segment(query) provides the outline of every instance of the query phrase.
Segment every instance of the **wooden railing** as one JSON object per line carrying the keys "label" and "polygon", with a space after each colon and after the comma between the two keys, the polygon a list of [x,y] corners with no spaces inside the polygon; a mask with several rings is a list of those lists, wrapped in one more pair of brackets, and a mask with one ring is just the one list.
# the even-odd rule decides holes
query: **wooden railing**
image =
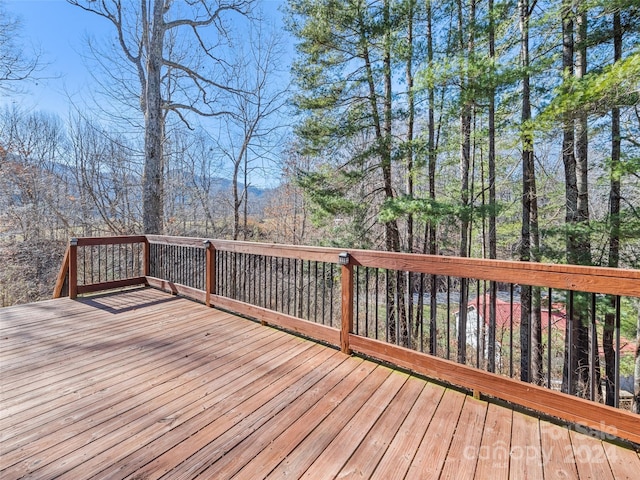
{"label": "wooden railing", "polygon": [[[369,356],[483,395],[504,400],[620,438],[640,443],[640,417],[621,407],[620,366],[635,349],[635,339],[628,341],[620,334],[621,317],[638,314],[640,291],[640,271],[632,270],[514,262],[370,251],[266,244],[152,235],[135,237],[81,238],[72,240],[56,288],[56,295],[62,295],[67,281],[69,296],[134,285],[147,285],[284,328],[340,348],[344,352]],[[604,334],[608,340],[603,353],[599,348]],[[610,366],[606,371],[602,365],[605,359]]]}
{"label": "wooden railing", "polygon": [[62,266],[54,290],[54,298],[68,295],[71,299],[76,298],[78,294],[84,294],[131,286],[147,284],[147,276],[149,272],[149,251],[147,238],[143,236],[120,236],[108,237],[72,238],[65,253]]}

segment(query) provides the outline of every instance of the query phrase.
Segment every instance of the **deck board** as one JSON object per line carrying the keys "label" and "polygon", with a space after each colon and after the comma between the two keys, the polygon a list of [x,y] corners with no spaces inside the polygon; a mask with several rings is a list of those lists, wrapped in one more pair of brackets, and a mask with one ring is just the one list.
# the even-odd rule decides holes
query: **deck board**
{"label": "deck board", "polygon": [[569,430],[547,422],[541,422],[540,427],[541,450],[542,454],[544,471],[547,478],[558,478],[570,480],[574,480],[579,478],[574,459]]}
{"label": "deck board", "polygon": [[355,451],[340,472],[337,478],[342,479],[353,479],[370,478],[390,445],[391,440],[395,438],[400,427],[425,387],[424,382],[411,376],[405,383],[400,391],[388,406],[368,435],[363,438]]}
{"label": "deck board", "polygon": [[613,480],[614,478],[607,456],[605,452],[603,442],[593,437],[571,431],[570,436],[578,474],[580,478],[592,478],[600,480]]}
{"label": "deck board", "polygon": [[[437,409],[430,420],[426,415],[423,423],[428,424],[427,428],[411,462],[406,478],[438,479],[445,463],[464,403],[466,397],[461,393],[447,388],[443,393],[438,391],[438,397]],[[388,471],[393,471],[393,457],[388,456]],[[413,427],[411,422],[405,422],[410,432]],[[426,408],[430,409],[428,401]],[[402,451],[396,454],[402,455]],[[384,476],[378,476],[381,480]],[[420,421],[416,418],[415,422]]]}
{"label": "deck board", "polygon": [[404,419],[402,425],[393,439],[375,471],[374,471],[371,478],[404,478],[405,473],[409,468],[415,454],[415,447],[424,436],[430,424],[431,419],[439,405],[439,401],[442,395],[442,388],[427,385],[421,392],[413,407]]}
{"label": "deck board", "polygon": [[[391,370],[386,367],[378,366],[371,373],[340,405],[328,415],[326,419],[290,450],[288,454],[266,477],[270,479],[293,478],[300,478],[309,467],[325,450],[329,445],[342,431],[344,426],[383,386],[392,374]],[[262,466],[258,466],[259,469],[252,473],[252,478],[257,478],[264,471]]]}
{"label": "deck board", "polygon": [[513,412],[508,409],[500,407],[494,404],[488,404],[480,448],[472,452],[477,458],[477,462],[475,474],[476,478],[491,478],[494,480],[506,480],[509,476],[509,454],[511,447],[510,443],[511,435],[512,418]]}
{"label": "deck board", "polygon": [[630,449],[484,401],[410,375],[214,309],[151,289],[135,289],[76,300],[63,299],[0,309],[0,479],[157,478],[178,479],[205,478],[308,478],[399,478],[632,478],[640,468],[640,456]]}
{"label": "deck board", "polygon": [[538,479],[543,480],[544,476],[543,469],[543,460],[539,424],[539,420],[533,417],[524,414],[520,412],[514,412],[513,416],[511,445],[510,452],[510,478],[515,480],[524,478],[531,479]]}
{"label": "deck board", "polygon": [[443,470],[440,476],[441,479],[473,479],[474,477],[478,456],[475,452],[479,452],[486,417],[487,403],[483,401],[477,400],[472,397],[466,397],[458,422],[458,426],[456,430],[448,453],[445,462]]}

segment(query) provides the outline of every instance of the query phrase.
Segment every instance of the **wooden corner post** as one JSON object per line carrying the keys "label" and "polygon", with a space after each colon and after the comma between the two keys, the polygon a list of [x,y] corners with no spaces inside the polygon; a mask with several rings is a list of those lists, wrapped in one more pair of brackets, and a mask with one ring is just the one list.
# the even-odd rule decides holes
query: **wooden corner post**
{"label": "wooden corner post", "polygon": [[346,251],[339,255],[339,264],[342,266],[341,271],[341,300],[342,305],[341,316],[341,351],[347,354],[351,353],[349,342],[349,335],[353,329],[353,304],[354,300],[353,295],[354,290],[353,267],[350,263],[350,256]]}
{"label": "wooden corner post", "polygon": [[150,243],[146,236],[143,245],[143,274],[146,278],[150,276],[150,265],[151,261],[150,254]]}
{"label": "wooden corner post", "polygon": [[205,240],[204,244],[206,252],[205,291],[205,301],[207,306],[211,307],[211,296],[216,294],[215,288],[216,284],[216,280],[215,276],[216,272],[215,265],[215,248],[210,240]]}
{"label": "wooden corner post", "polygon": [[69,298],[74,300],[77,296],[78,279],[77,264],[77,253],[78,239],[74,237],[70,239],[69,248]]}
{"label": "wooden corner post", "polygon": [[67,296],[69,292],[68,284],[69,274],[69,263],[70,247],[67,245],[60,270],[58,275],[54,289],[53,296],[54,299],[60,298],[63,296]]}

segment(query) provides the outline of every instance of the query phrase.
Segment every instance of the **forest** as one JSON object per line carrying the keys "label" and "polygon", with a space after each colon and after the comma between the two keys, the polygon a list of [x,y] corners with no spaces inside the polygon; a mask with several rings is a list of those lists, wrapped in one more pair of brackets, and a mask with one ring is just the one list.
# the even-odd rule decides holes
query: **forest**
{"label": "forest", "polygon": [[299,40],[294,68],[294,101],[302,115],[295,136],[297,152],[304,152],[310,165],[299,168],[297,180],[313,204],[314,219],[337,231],[331,238],[365,247],[466,256],[618,266],[638,265],[638,157],[638,86],[638,2],[437,2],[407,2],[290,2],[290,29]]}

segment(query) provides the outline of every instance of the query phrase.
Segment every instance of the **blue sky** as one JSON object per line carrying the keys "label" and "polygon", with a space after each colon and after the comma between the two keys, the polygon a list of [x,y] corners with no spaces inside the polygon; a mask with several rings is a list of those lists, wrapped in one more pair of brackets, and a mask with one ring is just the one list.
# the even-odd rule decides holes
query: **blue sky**
{"label": "blue sky", "polygon": [[84,88],[89,88],[91,80],[82,59],[82,53],[86,47],[86,34],[98,36],[108,34],[109,26],[104,20],[70,5],[64,0],[5,0],[6,10],[20,18],[22,26],[22,37],[27,46],[31,44],[43,51],[44,57],[48,65],[40,75],[48,77],[38,81],[36,85],[28,85],[29,92],[14,99],[26,108],[49,111],[65,116],[68,111],[68,95],[75,96]]}
{"label": "blue sky", "polygon": [[[22,95],[3,99],[0,103],[18,102],[23,108],[53,112],[65,117],[69,110],[69,97],[73,99],[82,95],[82,90],[91,88],[92,80],[82,54],[86,52],[87,36],[99,38],[113,34],[112,26],[104,19],[69,4],[64,0],[4,0],[6,10],[11,14],[19,17],[22,25],[21,31],[23,39],[27,46],[31,44],[42,50],[47,64],[46,68],[40,75],[47,78],[38,81],[36,85],[28,85],[28,92]],[[262,0],[265,11],[278,17],[277,8],[284,0]]]}

